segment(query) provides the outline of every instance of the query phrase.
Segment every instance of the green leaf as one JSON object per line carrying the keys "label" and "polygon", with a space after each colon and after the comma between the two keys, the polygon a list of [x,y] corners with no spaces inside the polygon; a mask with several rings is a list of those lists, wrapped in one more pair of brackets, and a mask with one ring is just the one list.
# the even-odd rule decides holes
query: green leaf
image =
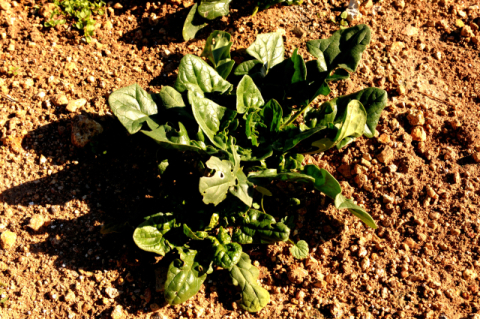
{"label": "green leaf", "polygon": [[326,39],[312,40],[307,42],[307,48],[309,52],[317,58],[320,63],[326,62],[325,63],[327,71],[336,69],[337,67],[345,69],[351,72],[355,71],[361,58],[362,54],[366,47],[370,43],[371,35],[369,27],[363,24],[352,27],[336,31],[330,38]]}
{"label": "green leaf", "polygon": [[200,264],[196,259],[197,251],[193,250],[189,250],[181,252],[181,259],[177,259],[172,262],[169,267],[165,284],[165,298],[168,303],[172,305],[177,305],[184,302],[196,294],[199,290],[207,275],[206,273],[202,273]]}
{"label": "green leaf", "polygon": [[233,235],[233,240],[242,244],[269,244],[281,241],[285,241],[288,240],[290,234],[290,230],[286,225],[281,222],[276,223],[274,217],[254,209],[250,209],[249,211],[243,214],[240,220],[240,226]]}
{"label": "green leaf", "polygon": [[196,232],[192,231],[190,227],[185,224],[183,224],[183,232],[185,236],[191,239],[196,240],[202,240],[206,237],[205,232]]}
{"label": "green leaf", "polygon": [[182,35],[185,41],[189,41],[191,39],[195,38],[196,33],[201,29],[208,25],[205,23],[199,25],[195,25],[194,26],[193,21],[195,17],[195,13],[197,12],[198,3],[195,3],[190,10],[184,23],[183,29],[182,31]]}
{"label": "green leaf", "polygon": [[230,50],[233,43],[231,40],[231,35],[225,31],[221,31],[215,30],[209,36],[206,41],[205,47],[201,55],[208,58],[215,67],[217,67],[220,61],[230,59]]}
{"label": "green leaf", "polygon": [[268,129],[271,133],[275,133],[279,132],[283,117],[283,109],[277,101],[272,99],[266,103],[266,104],[259,113]]}
{"label": "green leaf", "polygon": [[260,109],[264,105],[264,101],[259,89],[257,87],[250,76],[245,75],[239,83],[236,91],[237,97],[237,112],[241,114],[245,113],[248,109]]}
{"label": "green leaf", "polygon": [[231,72],[232,69],[235,64],[235,62],[236,61],[227,59],[228,60],[223,60],[219,62],[219,64],[216,69],[218,73],[222,78],[226,79]]}
{"label": "green leaf", "polygon": [[156,253],[163,256],[171,250],[170,246],[166,240],[164,235],[173,228],[176,221],[172,213],[159,213],[145,218],[146,220],[136,228],[133,235],[134,243],[141,249],[147,251]]}
{"label": "green leaf", "polygon": [[318,166],[309,164],[304,167],[303,174],[310,176],[315,179],[313,184],[314,188],[320,191],[334,200],[338,194],[342,192],[341,187],[337,180],[330,174],[327,170],[318,168]]}
{"label": "green leaf", "polygon": [[231,243],[231,238],[227,230],[226,230],[221,226],[220,225],[219,231],[217,235],[217,238],[220,243],[221,244],[223,245]]}
{"label": "green leaf", "polygon": [[240,287],[242,294],[242,299],[239,305],[246,311],[251,312],[257,312],[267,305],[270,299],[268,291],[260,286],[257,282],[259,272],[257,268],[251,264],[251,260],[247,254],[243,253],[242,252],[240,261],[228,271],[234,285]]}
{"label": "green leaf", "polygon": [[292,55],[291,60],[293,63],[294,72],[292,77],[291,78],[291,84],[300,83],[302,83],[306,81],[307,77],[307,71],[305,63],[302,56],[298,55],[298,49],[295,49]]}
{"label": "green leaf", "polygon": [[200,177],[200,184],[199,188],[200,192],[203,196],[203,201],[206,205],[211,203],[217,205],[225,199],[228,191],[230,187],[235,185],[236,178],[232,171],[233,167],[232,162],[225,160],[221,160],[217,157],[212,156],[206,163],[206,166],[211,169],[215,169],[216,170],[215,174],[211,177]]}
{"label": "green leaf", "polygon": [[309,249],[308,245],[304,240],[300,240],[290,248],[290,251],[293,256],[297,259],[304,259],[308,257],[309,253]]}
{"label": "green leaf", "polygon": [[243,62],[242,63],[238,65],[234,72],[234,74],[238,76],[249,75],[251,71],[255,68],[254,67],[260,65],[258,64],[262,64],[262,62],[258,60],[251,60]]}
{"label": "green leaf", "polygon": [[229,243],[224,245],[222,244],[218,245],[214,257],[214,261],[213,259],[214,264],[225,269],[229,269],[238,263],[240,259],[242,252],[242,247],[237,243]]}
{"label": "green leaf", "polygon": [[364,209],[357,205],[350,199],[345,198],[342,194],[338,194],[335,198],[335,207],[338,209],[347,208],[350,212],[361,220],[368,226],[374,229],[377,229],[378,227],[373,219]]}
{"label": "green leaf", "polygon": [[168,109],[176,107],[185,107],[185,103],[184,102],[181,94],[172,87],[168,86],[164,86],[158,94],[165,108]]}
{"label": "green leaf", "polygon": [[221,16],[225,16],[229,14],[229,5],[232,0],[201,0],[199,5],[198,10],[199,15],[206,19],[211,20]]}
{"label": "green leaf", "polygon": [[353,141],[353,139],[362,135],[366,126],[367,116],[366,112],[362,104],[357,100],[351,100],[348,104],[344,112],[338,116],[338,112],[335,121],[335,126],[337,130],[336,136],[332,139],[327,137],[312,143],[313,147],[317,148],[316,150],[308,153],[317,153],[322,152],[336,145],[338,149]]}
{"label": "green leaf", "polygon": [[229,90],[232,86],[229,82],[225,81],[215,70],[199,57],[192,55],[185,55],[182,59],[179,66],[178,76],[175,85],[175,89],[182,93],[188,90],[193,92],[202,97],[204,96],[204,93],[218,92],[223,93]]}
{"label": "green leaf", "polygon": [[248,175],[248,180],[255,184],[265,185],[269,185],[271,180],[294,182],[298,182],[314,184],[315,182],[315,178],[305,174],[290,172],[284,172],[278,173],[276,169],[267,169],[260,172],[253,172]]}
{"label": "green leaf", "polygon": [[150,95],[137,84],[134,84],[115,91],[109,96],[108,101],[111,110],[131,135],[138,132],[141,128],[144,121],[151,115],[158,114],[157,106]]}
{"label": "green leaf", "polygon": [[158,165],[158,167],[160,175],[163,175],[168,167],[169,166],[169,162],[168,159],[164,159],[166,160],[162,160]]}
{"label": "green leaf", "polygon": [[284,48],[282,34],[275,32],[271,33],[263,34],[258,35],[255,41],[251,46],[246,49],[247,53],[263,63],[267,71],[284,60]]}
{"label": "green leaf", "polygon": [[230,193],[238,198],[246,205],[250,207],[252,206],[253,200],[252,194],[253,190],[253,184],[249,182],[246,176],[240,168],[235,174],[237,178],[237,184],[233,186],[230,187]]}
{"label": "green leaf", "polygon": [[193,114],[199,126],[212,143],[219,148],[225,150],[227,147],[227,137],[224,131],[236,116],[236,112],[219,105],[208,99],[196,96],[190,91],[187,96],[192,107]]}

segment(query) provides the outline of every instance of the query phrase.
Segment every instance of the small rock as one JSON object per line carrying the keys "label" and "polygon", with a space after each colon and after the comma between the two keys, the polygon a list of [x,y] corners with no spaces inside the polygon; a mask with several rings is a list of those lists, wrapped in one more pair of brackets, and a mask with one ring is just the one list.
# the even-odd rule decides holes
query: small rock
{"label": "small rock", "polygon": [[406,238],[404,242],[406,245],[412,249],[416,249],[418,245],[412,238]]}
{"label": "small rock", "polygon": [[442,59],[442,55],[441,52],[436,52],[434,55],[435,58],[440,61]]}
{"label": "small rock", "polygon": [[105,289],[105,292],[110,299],[113,299],[117,297],[118,295],[119,297],[119,293],[117,289],[112,287],[109,287]]}
{"label": "small rock", "polygon": [[370,259],[368,257],[364,257],[366,258],[363,258],[360,264],[361,267],[363,271],[367,271],[370,267]]}
{"label": "small rock", "polygon": [[6,0],[2,0],[1,2],[0,0],[0,10],[7,11],[11,8],[10,2],[9,4]]}
{"label": "small rock", "polygon": [[475,162],[480,163],[480,152],[474,152],[472,156]]}
{"label": "small rock", "polygon": [[409,112],[407,116],[407,120],[409,121],[410,125],[414,126],[423,125],[425,124],[425,120],[423,112],[419,110],[414,109],[410,109]]}
{"label": "small rock", "polygon": [[426,133],[423,127],[421,126],[417,126],[415,127],[414,127],[411,133],[412,139],[415,141],[419,141],[421,142],[426,141],[427,137],[426,138]]}
{"label": "small rock", "polygon": [[419,29],[416,27],[411,26],[407,26],[402,32],[404,34],[408,36],[413,36],[418,35]]}
{"label": "small rock", "polygon": [[405,5],[405,1],[403,0],[396,0],[394,4],[397,9],[404,9]]}
{"label": "small rock", "polygon": [[382,134],[377,138],[378,142],[382,143],[383,144],[389,144],[391,141],[390,135],[389,135],[385,133]]}
{"label": "small rock", "polygon": [[82,98],[82,99],[75,100],[68,102],[67,107],[66,105],[66,110],[73,113],[77,111],[77,109],[82,108],[87,102],[87,100]]}
{"label": "small rock", "polygon": [[377,159],[381,162],[385,164],[389,164],[394,158],[394,154],[393,149],[391,149],[388,145],[381,153],[377,155]]}
{"label": "small rock", "polygon": [[45,91],[41,91],[37,93],[36,96],[37,99],[42,100],[45,98],[46,94],[46,92]]}
{"label": "small rock", "polygon": [[464,26],[461,31],[461,36],[466,37],[474,37],[475,35],[470,26]]}
{"label": "small rock", "polygon": [[463,276],[465,280],[474,280],[477,276],[477,275],[473,269],[467,269],[463,272]]}
{"label": "small rock", "polygon": [[431,186],[427,185],[426,188],[427,196],[431,198],[435,198],[434,199],[438,198],[438,194],[435,191]]}
{"label": "small rock", "polygon": [[29,78],[27,78],[23,81],[22,85],[24,89],[28,89],[32,87],[33,87],[34,83],[33,79]]}
{"label": "small rock", "polygon": [[123,310],[121,305],[116,305],[114,309],[111,314],[111,318],[114,319],[120,319],[124,318],[124,315]]}
{"label": "small rock", "polygon": [[307,272],[304,268],[294,265],[287,274],[288,278],[292,283],[299,284],[303,283],[305,277],[308,276],[308,270]]}
{"label": "small rock", "polygon": [[401,85],[399,85],[396,90],[399,95],[402,96],[406,94],[406,90],[405,86]]}
{"label": "small rock", "polygon": [[305,33],[301,28],[297,27],[295,27],[292,31],[297,37],[301,38],[303,37]]}
{"label": "small rock", "polygon": [[394,198],[391,196],[384,194],[383,197],[383,203],[388,204],[388,203],[392,203],[394,202]]}
{"label": "small rock", "polygon": [[152,312],[154,312],[160,309],[160,306],[158,304],[154,303],[152,303],[151,305],[150,303],[150,308]]}
{"label": "small rock", "polygon": [[57,106],[61,106],[66,105],[68,104],[68,100],[66,96],[64,94],[60,94],[56,96],[55,96],[53,100],[53,103]]}
{"label": "small rock", "polygon": [[90,84],[95,83],[96,79],[94,78],[96,77],[90,76],[87,77],[87,82],[92,83]]}
{"label": "small rock", "polygon": [[448,250],[448,246],[444,243],[441,243],[438,245],[441,250],[446,251]]}
{"label": "small rock", "polygon": [[337,169],[337,171],[345,177],[348,178],[352,176],[351,169],[349,165],[347,164],[341,164]]}
{"label": "small rock", "polygon": [[116,9],[122,9],[123,7],[123,5],[119,3],[115,3],[117,4],[114,4],[113,8]]}
{"label": "small rock", "polygon": [[396,41],[398,42],[393,42],[389,48],[389,51],[392,52],[398,52],[402,51],[405,47],[405,43],[404,42]]}
{"label": "small rock", "polygon": [[107,30],[111,30],[113,29],[113,25],[111,21],[109,20],[107,20],[104,24],[104,28]]}
{"label": "small rock", "polygon": [[67,62],[65,65],[65,70],[69,71],[70,72],[75,71],[77,67],[75,62]]}
{"label": "small rock", "polygon": [[300,290],[296,292],[295,298],[298,300],[303,299],[305,296],[305,292],[301,290]]}
{"label": "small rock", "polygon": [[0,239],[2,247],[5,250],[9,250],[13,248],[15,244],[17,236],[16,234],[10,231],[6,231],[1,234]]}
{"label": "small rock", "polygon": [[461,19],[457,19],[456,22],[456,26],[460,28],[462,28],[466,25],[464,23]]}
{"label": "small rock", "polygon": [[75,302],[76,296],[74,292],[70,290],[69,290],[67,294],[66,294],[64,298],[67,303],[71,303]]}
{"label": "small rock", "polygon": [[31,218],[28,226],[35,231],[38,231],[44,224],[44,219],[42,215],[38,214],[35,215],[31,217]]}
{"label": "small rock", "polygon": [[88,118],[87,116],[79,115],[74,121],[72,127],[71,140],[74,145],[78,147],[83,147],[95,136],[102,133],[103,129],[101,125],[95,121]]}
{"label": "small rock", "polygon": [[430,212],[429,215],[430,219],[434,220],[438,220],[441,216],[440,213],[436,212]]}

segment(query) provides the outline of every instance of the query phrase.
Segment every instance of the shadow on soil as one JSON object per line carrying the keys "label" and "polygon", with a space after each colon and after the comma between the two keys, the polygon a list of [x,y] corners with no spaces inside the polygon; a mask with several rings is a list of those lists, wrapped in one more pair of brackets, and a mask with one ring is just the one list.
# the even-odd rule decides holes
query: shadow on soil
{"label": "shadow on soil", "polygon": [[[4,202],[10,205],[33,206],[52,222],[35,232],[28,228],[29,218],[25,219],[23,227],[32,235],[49,234],[45,241],[29,246],[32,254],[45,254],[55,257],[54,266],[59,269],[64,268],[75,270],[86,276],[93,276],[105,270],[116,270],[125,281],[122,285],[118,281],[112,282],[121,293],[115,300],[129,312],[137,315],[150,311],[149,304],[154,303],[165,307],[164,294],[156,290],[155,268],[166,270],[173,256],[169,255],[157,263],[155,255],[138,249],[132,239],[133,229],[142,221],[143,217],[162,211],[159,198],[161,180],[157,170],[157,160],[162,152],[154,142],[140,134],[129,136],[116,118],[109,116],[101,117],[91,114],[85,114],[103,125],[104,132],[83,149],[73,147],[70,140],[72,117],[41,127],[29,133],[21,146],[27,151],[31,150],[48,158],[40,179],[13,187],[0,194],[0,203]],[[343,224],[319,211],[320,201],[318,195],[306,190],[304,195],[312,217],[305,216],[305,220],[313,220],[303,228],[311,231],[300,234],[313,247],[339,237]],[[234,287],[220,283],[229,282],[227,271],[216,271],[208,277],[215,285],[224,308],[219,310],[219,315],[232,310],[232,301],[240,299]],[[266,245],[251,245],[245,249],[255,261],[266,257]],[[284,215],[285,208],[269,198],[265,203],[272,215]],[[99,306],[89,310],[91,314],[110,315],[111,306]],[[274,279],[273,286],[282,286],[287,283],[286,273]],[[322,237],[315,235],[311,229],[324,229],[326,225],[334,225],[334,229],[322,233]],[[56,173],[49,173],[49,168],[65,164],[64,169]],[[102,224],[113,226],[109,234],[101,234]],[[272,270],[277,265],[264,259],[262,264]],[[210,295],[210,289],[206,288],[206,296]],[[285,194],[292,190],[285,189]],[[294,240],[301,239],[293,236]]]}

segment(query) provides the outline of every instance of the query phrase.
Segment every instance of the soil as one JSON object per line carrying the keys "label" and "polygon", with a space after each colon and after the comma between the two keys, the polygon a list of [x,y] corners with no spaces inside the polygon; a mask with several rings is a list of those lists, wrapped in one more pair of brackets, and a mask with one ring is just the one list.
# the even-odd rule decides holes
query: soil
{"label": "soil", "polygon": [[[184,54],[200,54],[211,30],[228,30],[234,40],[232,56],[238,63],[247,57],[245,50],[259,34],[283,29],[287,57],[297,48],[307,60],[306,40],[329,37],[338,28],[339,16],[346,8],[346,1],[308,0],[297,6],[276,6],[252,16],[254,2],[233,1],[231,14],[213,22],[189,42],[182,42],[181,28],[191,3],[124,1],[122,9],[114,9],[111,2],[105,16],[97,16],[96,39],[89,44],[71,22],[52,28],[43,27],[44,18],[39,14],[44,2],[0,0],[0,139],[0,227],[4,249],[0,250],[0,277],[2,301],[0,307],[0,318],[383,318],[480,318],[479,270],[480,196],[480,95],[480,10],[478,1],[423,0],[365,1],[360,10],[364,13],[351,24],[369,24],[373,36],[357,72],[348,80],[334,85],[330,98],[372,86],[387,89],[390,98],[373,139],[360,138],[346,148],[306,157],[306,163],[314,163],[330,171],[342,183],[346,194],[368,210],[381,227],[373,232],[347,212],[335,210],[332,202],[309,190],[300,196],[308,198],[306,208],[298,210],[299,218],[293,240],[304,239],[310,244],[310,257],[302,262],[291,258],[287,244],[245,247],[260,272],[259,282],[271,293],[271,302],[257,314],[244,313],[235,302],[239,297],[224,271],[214,271],[196,296],[179,306],[166,305],[161,286],[169,259],[157,260],[154,255],[138,250],[130,237],[140,218],[160,211],[157,204],[160,188],[156,148],[145,136],[129,136],[110,112],[106,101],[113,90],[135,83],[152,92],[174,83],[179,62]],[[82,117],[101,123],[104,132],[82,149],[70,134]],[[85,98],[86,104],[66,107],[65,102]],[[17,235],[12,247],[5,240],[10,231]],[[148,21],[152,13],[159,17],[154,26]]]}

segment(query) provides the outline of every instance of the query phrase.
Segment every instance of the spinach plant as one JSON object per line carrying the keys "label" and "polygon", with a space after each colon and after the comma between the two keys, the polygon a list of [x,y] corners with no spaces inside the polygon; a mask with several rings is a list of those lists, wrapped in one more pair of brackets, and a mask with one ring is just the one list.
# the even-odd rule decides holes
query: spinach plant
{"label": "spinach plant", "polygon": [[182,58],[174,87],[164,86],[159,93],[148,93],[136,84],[114,91],[109,98],[109,106],[130,134],[141,132],[155,140],[162,149],[159,167],[161,178],[164,183],[162,212],[146,217],[134,232],[133,239],[140,248],[163,256],[174,250],[180,256],[170,264],[165,287],[165,298],[171,304],[179,304],[194,296],[214,266],[228,270],[233,284],[241,287],[242,299],[239,305],[246,311],[257,312],[269,302],[269,293],[257,283],[258,272],[241,246],[248,244],[269,244],[282,241],[292,244],[290,251],[297,258],[307,258],[309,250],[305,240],[294,244],[290,239],[295,216],[286,216],[279,220],[266,213],[263,206],[263,196],[272,196],[274,183],[296,182],[308,184],[332,199],[337,209],[347,209],[370,227],[377,228],[375,222],[364,209],[345,197],[337,180],[326,170],[313,165],[303,165],[304,154],[322,152],[334,146],[339,149],[354,141],[359,136],[373,137],[381,113],[387,102],[387,92],[376,88],[368,88],[352,94],[338,97],[322,104],[317,108],[310,106],[316,97],[330,94],[329,82],[349,78],[349,72],[354,72],[371,37],[369,28],[363,25],[337,31],[328,39],[307,41],[307,49],[316,59],[306,62],[296,49],[290,58],[284,58],[283,37],[277,33],[260,34],[246,52],[253,58],[238,65],[232,73],[234,63],[230,58],[231,38],[227,32],[214,31],[208,39],[202,54],[210,63],[195,55],[187,55]]}
{"label": "spinach plant", "polygon": [[[215,19],[229,14],[229,6],[232,0],[200,0],[200,2],[193,5],[188,14],[184,24],[182,34],[185,41],[195,38],[196,33],[208,24],[204,21]],[[281,3],[288,5],[294,5],[301,4],[304,0],[258,0],[253,15],[259,10],[266,9],[274,5]]]}

